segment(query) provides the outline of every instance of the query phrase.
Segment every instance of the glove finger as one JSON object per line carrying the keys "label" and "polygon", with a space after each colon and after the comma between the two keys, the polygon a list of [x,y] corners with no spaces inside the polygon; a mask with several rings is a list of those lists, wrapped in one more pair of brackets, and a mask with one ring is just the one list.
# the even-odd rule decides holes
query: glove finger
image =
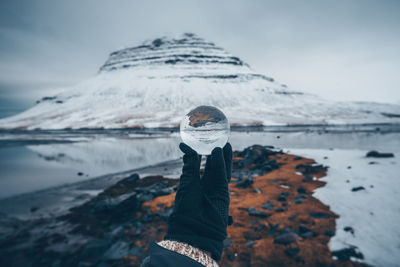
{"label": "glove finger", "polygon": [[203,177],[202,176],[201,182],[202,184],[205,188],[206,189],[208,184],[210,184],[212,180],[212,173],[211,155],[208,155],[206,159],[206,163],[205,165]]}
{"label": "glove finger", "polygon": [[212,189],[212,190],[216,192],[227,191],[227,186],[228,184],[226,172],[225,162],[223,154],[223,150],[219,147],[217,147],[212,150],[210,161],[212,174],[211,177],[213,178],[209,180],[211,180],[208,184]]}
{"label": "glove finger", "polygon": [[[185,153],[183,157],[183,162],[184,164],[182,168],[182,173],[180,178],[180,182],[177,193],[175,203],[180,206],[180,200],[184,198],[185,200],[190,199],[194,201],[200,198],[198,196],[200,193],[200,169],[201,157],[192,149],[187,145],[181,142],[180,147],[181,151]],[[198,203],[193,203],[191,204],[195,205]]]}
{"label": "glove finger", "polygon": [[214,148],[211,154],[211,158],[212,170],[213,170],[215,175],[219,177],[221,179],[225,179],[226,181],[226,169],[223,151],[220,147],[215,147],[217,148]]}
{"label": "glove finger", "polygon": [[201,159],[201,155],[200,157],[195,150],[194,150],[189,146],[184,143],[180,143],[179,147],[182,152],[184,153],[183,160],[184,165],[182,171],[182,176],[185,178],[191,176],[199,176],[199,172]]}
{"label": "glove finger", "polygon": [[233,159],[232,147],[230,143],[228,141],[223,148],[223,153],[225,162],[226,172],[228,183],[229,183],[231,179],[232,167],[232,157]]}
{"label": "glove finger", "polygon": [[191,148],[191,147],[186,144],[182,142],[179,145],[180,150],[185,154],[197,154],[197,152]]}

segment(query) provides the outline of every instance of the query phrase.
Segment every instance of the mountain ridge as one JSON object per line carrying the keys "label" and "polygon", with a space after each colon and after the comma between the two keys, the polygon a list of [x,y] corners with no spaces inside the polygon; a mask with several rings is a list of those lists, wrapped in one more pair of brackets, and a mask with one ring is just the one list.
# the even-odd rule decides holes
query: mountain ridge
{"label": "mountain ridge", "polygon": [[215,106],[224,111],[232,125],[244,126],[302,124],[351,124],[374,123],[400,123],[400,105],[365,102],[338,102],[326,100],[312,94],[291,89],[270,77],[253,71],[247,63],[212,43],[191,33],[186,33],[178,37],[163,37],[143,42],[138,46],[125,48],[111,53],[105,63],[101,66],[97,75],[72,87],[59,94],[42,98],[34,107],[20,114],[0,120],[0,129],[62,129],[93,128],[176,127],[187,112],[197,106],[204,105]]}

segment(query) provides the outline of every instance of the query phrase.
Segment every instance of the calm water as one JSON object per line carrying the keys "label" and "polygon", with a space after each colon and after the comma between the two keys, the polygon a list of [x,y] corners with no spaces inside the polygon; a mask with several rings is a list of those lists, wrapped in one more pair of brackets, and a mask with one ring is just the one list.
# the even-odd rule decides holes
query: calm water
{"label": "calm water", "polygon": [[[122,130],[105,130],[103,131],[47,131],[24,132],[0,132],[0,199],[50,187],[89,179],[106,174],[130,170],[178,158],[182,155],[178,148],[180,137],[178,132],[162,131],[145,132]],[[375,126],[361,127],[273,127],[249,131],[245,129],[231,132],[230,142],[235,150],[240,150],[252,144],[272,145],[281,148],[286,151],[292,148],[345,149],[379,150],[385,152],[400,152],[400,130],[398,126]]]}

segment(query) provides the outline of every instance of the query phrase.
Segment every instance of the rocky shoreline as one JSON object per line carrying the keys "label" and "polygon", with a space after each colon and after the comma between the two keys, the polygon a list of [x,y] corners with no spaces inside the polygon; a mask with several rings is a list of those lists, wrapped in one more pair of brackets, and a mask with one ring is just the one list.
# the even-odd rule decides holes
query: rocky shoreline
{"label": "rocky shoreline", "polygon": [[[326,183],[318,180],[326,174],[327,167],[316,164],[313,160],[277,151],[270,147],[254,145],[234,154],[233,178],[229,187],[231,196],[230,213],[234,219],[233,225],[228,227],[228,238],[224,241],[225,246],[221,266],[361,266],[359,262],[350,259],[362,259],[363,255],[353,248],[330,252],[328,245],[330,238],[335,235],[335,221],[337,217],[328,207],[312,196],[312,192]],[[179,181],[161,176],[148,176],[140,179],[136,173],[122,179],[93,198],[73,208],[65,215],[23,221],[5,216],[0,216],[0,266],[139,266],[142,259],[146,256],[149,242],[161,240],[166,232],[167,226],[166,221],[172,210],[176,187]]]}

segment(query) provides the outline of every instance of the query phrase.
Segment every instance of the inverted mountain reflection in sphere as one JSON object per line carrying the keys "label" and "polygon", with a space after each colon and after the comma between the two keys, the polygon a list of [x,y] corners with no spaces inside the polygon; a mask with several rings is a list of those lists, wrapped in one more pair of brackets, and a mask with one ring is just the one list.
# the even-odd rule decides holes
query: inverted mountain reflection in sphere
{"label": "inverted mountain reflection in sphere", "polygon": [[223,112],[216,108],[211,106],[199,106],[189,112],[182,120],[180,126],[180,132],[182,140],[199,154],[204,155],[209,155],[215,147],[223,147],[228,140],[230,132],[230,126],[228,121]]}

